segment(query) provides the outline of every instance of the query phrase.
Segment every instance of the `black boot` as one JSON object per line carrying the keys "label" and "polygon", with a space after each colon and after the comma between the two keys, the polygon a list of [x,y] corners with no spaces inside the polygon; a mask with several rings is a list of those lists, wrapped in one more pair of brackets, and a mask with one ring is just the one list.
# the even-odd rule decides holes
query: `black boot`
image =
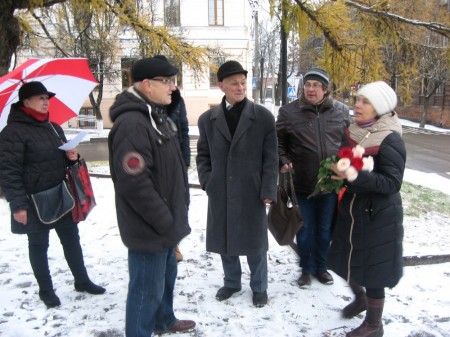
{"label": "black boot", "polygon": [[74,286],[76,291],[78,292],[82,292],[86,291],[88,293],[92,294],[97,295],[105,293],[106,289],[93,283],[93,282],[89,280],[89,281],[81,283],[79,283],[75,282]]}
{"label": "black boot", "polygon": [[365,319],[361,325],[357,328],[353,330],[346,334],[346,337],[382,337],[384,333],[383,328],[382,320],[381,320],[384,304],[384,298],[380,299],[375,299],[366,297],[367,303],[367,310]]}
{"label": "black boot", "polygon": [[366,297],[364,288],[354,283],[349,283],[349,285],[351,289],[355,296],[354,300],[349,304],[345,307],[343,308],[342,312],[342,316],[345,318],[351,318],[366,310],[367,303],[366,301]]}
{"label": "black boot", "polygon": [[56,294],[53,289],[52,290],[46,291],[39,291],[39,295],[40,299],[44,302],[47,307],[47,308],[51,308],[56,307],[61,305],[61,304],[60,300]]}

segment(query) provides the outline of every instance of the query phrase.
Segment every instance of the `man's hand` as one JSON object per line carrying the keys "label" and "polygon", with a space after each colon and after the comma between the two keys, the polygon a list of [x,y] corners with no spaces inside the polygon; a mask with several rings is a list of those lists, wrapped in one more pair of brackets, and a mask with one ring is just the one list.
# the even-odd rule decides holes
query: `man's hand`
{"label": "man's hand", "polygon": [[288,172],[288,170],[293,168],[293,167],[292,163],[287,163],[289,164],[284,164],[280,169],[280,173],[284,174],[284,173]]}
{"label": "man's hand", "polygon": [[270,205],[273,201],[270,199],[263,199],[263,203],[266,205]]}

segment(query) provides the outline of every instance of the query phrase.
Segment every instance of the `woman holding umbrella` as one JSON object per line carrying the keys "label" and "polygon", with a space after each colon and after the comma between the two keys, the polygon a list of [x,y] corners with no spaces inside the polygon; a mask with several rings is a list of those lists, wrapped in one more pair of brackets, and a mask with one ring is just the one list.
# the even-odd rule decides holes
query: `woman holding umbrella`
{"label": "woman holding umbrella", "polygon": [[50,229],[55,229],[63,247],[65,257],[75,280],[75,290],[81,292],[85,291],[91,294],[103,294],[106,289],[93,283],[89,278],[85,267],[82,250],[80,243],[77,223],[73,222],[70,212],[49,225],[42,222],[32,202],[30,196],[58,185],[65,179],[67,165],[75,164],[78,159],[78,153],[76,149],[65,151],[58,149],[62,142],[67,142],[64,133],[60,126],[49,121],[49,101],[55,94],[48,91],[41,82],[27,82],[19,89],[19,101],[12,105],[5,128],[0,133],[0,185],[10,206],[11,212],[11,231],[16,234],[27,234],[29,246],[29,258],[35,276],[39,286],[39,297],[49,308],[59,306],[61,303],[53,288],[47,256]]}

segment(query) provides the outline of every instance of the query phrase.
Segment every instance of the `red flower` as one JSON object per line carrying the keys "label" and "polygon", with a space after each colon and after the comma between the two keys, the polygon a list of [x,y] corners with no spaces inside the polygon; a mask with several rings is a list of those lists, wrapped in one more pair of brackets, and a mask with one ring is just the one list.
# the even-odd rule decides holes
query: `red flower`
{"label": "red flower", "polygon": [[339,151],[338,153],[338,157],[341,158],[347,158],[352,159],[353,157],[353,152],[351,148],[349,147],[342,147]]}
{"label": "red flower", "polygon": [[362,169],[364,165],[363,159],[361,158],[353,158],[352,161],[352,166],[358,171],[362,170]]}

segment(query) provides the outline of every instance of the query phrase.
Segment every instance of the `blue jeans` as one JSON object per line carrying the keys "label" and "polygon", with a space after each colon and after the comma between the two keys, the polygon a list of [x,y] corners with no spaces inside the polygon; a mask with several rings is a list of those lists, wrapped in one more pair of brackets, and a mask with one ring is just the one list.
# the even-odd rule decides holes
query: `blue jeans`
{"label": "blue jeans", "polygon": [[331,240],[331,229],[337,205],[337,195],[334,193],[325,194],[316,196],[309,199],[305,196],[297,193],[297,197],[303,217],[304,224],[296,236],[296,240],[300,255],[300,265],[303,273],[310,274],[315,274],[320,271],[326,271],[327,260],[327,256]]}
{"label": "blue jeans", "polygon": [[170,248],[154,253],[129,250],[128,254],[129,276],[129,283],[126,307],[126,337],[150,337],[154,331],[166,330],[174,324],[176,320],[173,309],[173,294],[177,273],[177,262],[175,256],[175,248]]}

